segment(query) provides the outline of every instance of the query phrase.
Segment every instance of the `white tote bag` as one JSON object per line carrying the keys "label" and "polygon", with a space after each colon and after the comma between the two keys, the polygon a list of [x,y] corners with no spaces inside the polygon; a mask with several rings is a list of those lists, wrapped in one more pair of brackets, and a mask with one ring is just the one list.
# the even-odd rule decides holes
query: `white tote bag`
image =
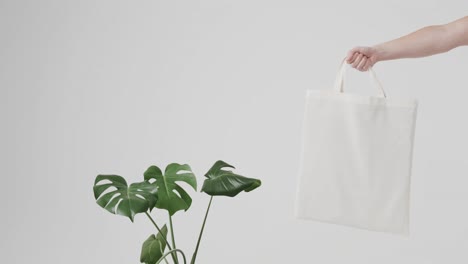
{"label": "white tote bag", "polygon": [[333,90],[307,90],[306,107],[303,125],[303,137],[300,173],[297,189],[295,212],[297,218],[309,219],[378,231],[405,234],[409,234],[409,200],[413,142],[417,109],[417,101],[410,99],[406,100],[387,98],[384,91],[373,70],[369,70],[370,77],[378,88],[380,96],[365,96],[347,93],[343,91],[346,63],[343,62],[337,76]]}

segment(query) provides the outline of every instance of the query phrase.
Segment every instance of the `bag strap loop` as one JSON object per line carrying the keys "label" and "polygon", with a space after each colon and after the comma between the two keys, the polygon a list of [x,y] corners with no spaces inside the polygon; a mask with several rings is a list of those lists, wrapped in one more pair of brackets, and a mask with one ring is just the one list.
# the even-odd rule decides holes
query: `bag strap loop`
{"label": "bag strap loop", "polygon": [[[334,91],[339,93],[343,93],[344,91],[344,80],[346,73],[347,64],[345,60],[347,59],[345,57],[342,62],[336,77],[334,87]],[[379,89],[380,96],[386,98],[386,94],[381,83],[377,77],[371,66],[368,70],[370,78],[372,83],[376,85]]]}

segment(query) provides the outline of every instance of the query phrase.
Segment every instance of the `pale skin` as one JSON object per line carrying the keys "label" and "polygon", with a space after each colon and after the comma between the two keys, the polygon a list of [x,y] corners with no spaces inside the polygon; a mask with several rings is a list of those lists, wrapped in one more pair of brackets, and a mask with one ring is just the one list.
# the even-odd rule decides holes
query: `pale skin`
{"label": "pale skin", "polygon": [[399,59],[404,58],[416,58],[429,56],[450,51],[456,47],[468,45],[468,16],[467,16],[446,24],[429,26],[420,29],[414,32],[396,39],[373,46],[368,47],[364,46],[359,46],[352,49],[347,53],[346,61],[354,68],[361,71],[366,71],[378,62],[382,61]]}

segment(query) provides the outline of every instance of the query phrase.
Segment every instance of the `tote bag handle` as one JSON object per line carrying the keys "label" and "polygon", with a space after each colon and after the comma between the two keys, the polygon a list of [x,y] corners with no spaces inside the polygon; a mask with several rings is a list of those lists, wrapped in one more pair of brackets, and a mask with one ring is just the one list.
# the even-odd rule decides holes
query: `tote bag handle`
{"label": "tote bag handle", "polygon": [[[346,72],[347,64],[344,58],[343,60],[335,80],[334,91],[339,93],[343,93],[344,91],[343,86],[344,88],[344,79]],[[378,87],[380,96],[386,98],[386,94],[381,83],[378,79],[372,67],[370,67],[368,71],[372,83]]]}

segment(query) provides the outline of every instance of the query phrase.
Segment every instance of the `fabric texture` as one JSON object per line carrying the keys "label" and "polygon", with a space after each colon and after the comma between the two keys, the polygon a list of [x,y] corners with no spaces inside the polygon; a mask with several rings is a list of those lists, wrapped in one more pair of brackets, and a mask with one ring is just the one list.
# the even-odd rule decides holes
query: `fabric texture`
{"label": "fabric texture", "polygon": [[302,149],[300,171],[295,208],[295,214],[297,218],[314,220],[356,227],[370,230],[403,234],[409,234],[409,215],[410,181],[412,162],[412,155],[417,107],[417,100],[387,98],[384,91],[373,70],[369,70],[370,77],[379,89],[380,96],[364,96],[343,92],[344,78],[347,65],[343,62],[337,75],[334,88],[327,90],[308,90],[306,96],[306,105],[303,124]]}

